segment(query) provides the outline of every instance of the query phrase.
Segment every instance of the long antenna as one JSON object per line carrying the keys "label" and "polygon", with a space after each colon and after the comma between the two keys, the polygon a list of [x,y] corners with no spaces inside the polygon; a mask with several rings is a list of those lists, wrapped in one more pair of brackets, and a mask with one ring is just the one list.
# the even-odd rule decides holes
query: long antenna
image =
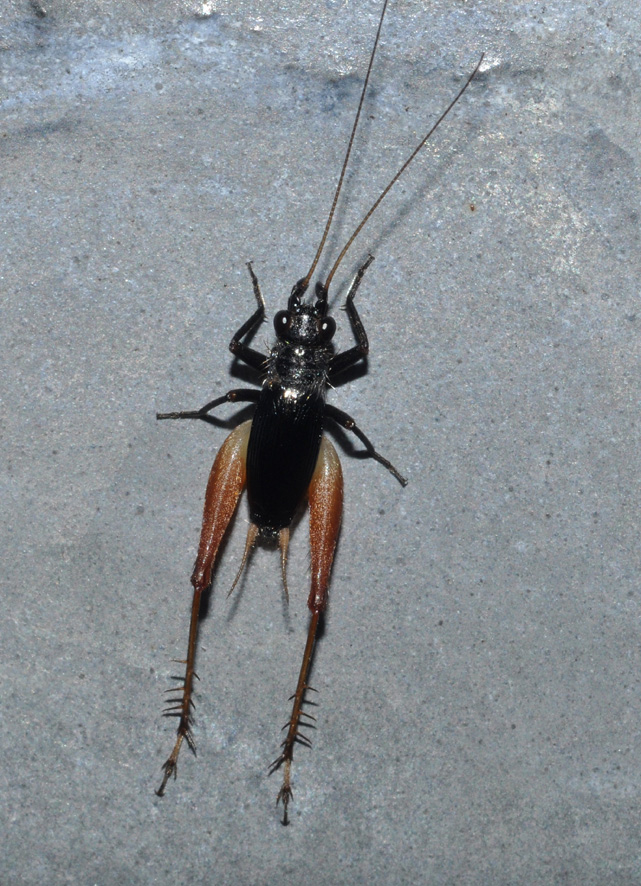
{"label": "long antenna", "polygon": [[371,71],[378,44],[382,26],[389,0],[385,0],[381,14],[373,48],[371,54],[369,64],[360,99],[343,164],[324,231],[316,254],[307,275],[298,284],[303,292],[306,289],[314,272],[324,248],[333,218],[343,182],[357,129],[362,108],[369,81]]}
{"label": "long antenna", "polygon": [[[368,211],[353,233],[340,253],[329,274],[323,287],[326,292],[339,265],[355,240],[367,222],[394,185],[399,179],[425,145],[432,135],[462,96],[478,72],[482,63],[484,58],[484,54],[482,54],[475,68],[468,77],[464,85],[448,106],[391,180]],[[320,249],[309,274],[314,270],[315,266],[320,254]],[[326,229],[321,246],[322,249],[327,233],[327,227]],[[332,214],[338,195],[337,191],[332,208]],[[343,176],[341,173],[341,183]]]}

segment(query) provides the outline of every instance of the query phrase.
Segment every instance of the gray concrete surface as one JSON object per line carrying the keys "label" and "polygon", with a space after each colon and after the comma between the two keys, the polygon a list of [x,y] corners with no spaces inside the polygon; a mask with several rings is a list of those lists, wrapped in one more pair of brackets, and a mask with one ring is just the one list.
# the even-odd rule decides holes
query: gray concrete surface
{"label": "gray concrete surface", "polygon": [[[367,375],[331,394],[411,478],[404,491],[378,465],[343,454],[347,499],[325,633],[318,648],[312,684],[320,691],[315,747],[296,756],[292,826],[282,828],[274,804],[279,778],[267,778],[305,644],[308,561],[305,520],[292,539],[289,610],[284,604],[276,554],[259,549],[234,600],[225,599],[243,546],[244,504],[221,562],[200,642],[195,759],[186,752],[164,800],[153,795],[174,731],[160,716],[164,691],[186,646],[192,568],[207,474],[226,431],[198,424],[156,424],[155,410],[196,407],[236,384],[226,343],[253,306],[245,262],[251,258],[273,314],[312,260],[336,179],[378,16],[379,0],[268,3],[4,2],[0,24],[2,527],[1,884],[637,884],[641,882],[641,700],[639,622],[639,279],[641,28],[637,3],[393,1],[330,251],[335,254],[377,192],[485,50],[483,74],[351,251],[332,294],[338,308],[352,272],[369,249],[377,256],[358,296],[373,348]],[[345,316],[337,311],[339,344],[351,343]],[[255,341],[268,346],[270,326]]]}

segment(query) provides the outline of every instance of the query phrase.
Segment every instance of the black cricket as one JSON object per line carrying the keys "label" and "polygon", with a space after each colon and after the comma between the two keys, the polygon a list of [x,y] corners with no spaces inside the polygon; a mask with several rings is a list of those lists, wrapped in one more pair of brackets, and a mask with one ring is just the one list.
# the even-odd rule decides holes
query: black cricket
{"label": "black cricket", "polygon": [[284,765],[283,783],[276,801],[283,803],[283,823],[288,824],[288,804],[292,798],[291,769],[295,744],[312,745],[302,728],[313,726],[313,717],[304,709],[314,645],[321,615],[327,606],[329,579],[341,521],[342,499],[342,471],[334,448],[322,431],[327,419],[354,433],[364,446],[367,454],[386,468],[404,487],[408,481],[379,453],[351,416],[326,402],[326,391],[344,372],[369,355],[368,336],[353,301],[365,272],[374,258],[370,255],[357,271],[346,298],[345,307],[356,345],[336,354],[332,341],[337,324],[328,314],[328,293],[331,280],[351,245],[375,210],[471,83],[481,67],[482,57],[461,89],[371,207],[341,251],[324,283],[317,281],[312,302],[303,301],[327,239],[350,156],[387,7],[385,0],[346,154],[324,232],[309,272],[293,286],[286,308],[274,316],[276,342],[267,357],[246,343],[265,319],[265,303],[252,264],[248,263],[257,308],[232,337],[229,347],[232,354],[257,372],[262,380],[260,389],[235,389],[195,410],[157,414],[157,419],[211,419],[210,412],[223,404],[244,402],[257,404],[251,421],[241,424],[228,436],[213,465],[207,489],[198,555],[191,580],[194,590],[184,684],[169,692],[179,692],[170,702],[166,715],[180,718],[174,749],[164,765],[164,776],[157,794],[162,797],[170,777],[177,775],[177,760],[183,740],[196,752],[192,733],[193,685],[199,612],[202,593],[209,586],[218,549],[245,486],[248,494],[250,525],[241,566],[232,591],[257,538],[279,541],[286,594],[286,565],[289,529],[295,514],[307,496],[309,501],[312,586],[308,601],[311,617],[303,660],[282,751],[270,766],[270,773]]}

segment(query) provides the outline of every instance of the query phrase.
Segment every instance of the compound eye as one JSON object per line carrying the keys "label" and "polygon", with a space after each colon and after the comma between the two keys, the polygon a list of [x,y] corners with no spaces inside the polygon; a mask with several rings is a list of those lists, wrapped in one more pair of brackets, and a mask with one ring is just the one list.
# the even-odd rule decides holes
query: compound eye
{"label": "compound eye", "polygon": [[280,310],[274,317],[274,326],[277,336],[285,335],[290,329],[292,324],[292,316],[290,312],[286,310]]}
{"label": "compound eye", "polygon": [[321,321],[319,331],[320,338],[324,342],[329,342],[334,336],[336,329],[336,324],[333,318],[327,317]]}

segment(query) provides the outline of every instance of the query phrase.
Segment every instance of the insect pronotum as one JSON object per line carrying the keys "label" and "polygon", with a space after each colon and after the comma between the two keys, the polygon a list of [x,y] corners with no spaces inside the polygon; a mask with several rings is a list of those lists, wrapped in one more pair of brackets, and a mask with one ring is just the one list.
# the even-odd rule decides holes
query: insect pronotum
{"label": "insect pronotum", "polygon": [[480,68],[483,55],[461,89],[369,209],[337,257],[325,281],[315,283],[315,297],[310,303],[303,300],[326,243],[345,175],[367,88],[387,7],[385,0],[345,157],[322,237],[308,273],[292,287],[286,310],[279,311],[274,318],[276,343],[267,356],[251,348],[247,341],[265,319],[265,303],[251,263],[247,263],[257,307],[232,338],[229,347],[233,354],[263,377],[260,389],[234,389],[197,410],[157,414],[157,419],[199,419],[212,421],[211,411],[224,403],[255,403],[253,418],[237,426],[225,440],[214,462],[207,485],[200,542],[191,581],[194,589],[183,685],[167,691],[177,693],[168,703],[166,715],[180,718],[174,747],[163,767],[164,775],[157,793],[161,797],[171,776],[177,775],[177,761],[183,741],[196,751],[192,733],[193,685],[201,596],[210,584],[216,556],[243,490],[247,487],[250,523],[242,562],[232,590],[257,539],[278,540],[286,594],[286,565],[290,528],[295,513],[306,498],[310,511],[311,586],[308,601],[311,617],[299,677],[281,751],[269,768],[271,774],[282,767],[283,781],[276,801],[283,804],[283,823],[288,824],[288,807],[292,799],[291,772],[295,745],[312,745],[303,729],[315,720],[305,708],[308,679],[319,622],[327,604],[330,575],[341,523],[343,484],[340,462],[333,445],[322,433],[326,419],[355,434],[364,446],[367,454],[386,468],[404,487],[407,481],[391,463],[380,454],[352,417],[326,402],[326,388],[336,383],[343,372],[368,356],[368,337],[353,301],[372,255],[359,267],[347,294],[345,307],[356,345],[336,354],[331,341],[337,324],[328,314],[328,289],[337,269],[367,221],[471,83]]}

